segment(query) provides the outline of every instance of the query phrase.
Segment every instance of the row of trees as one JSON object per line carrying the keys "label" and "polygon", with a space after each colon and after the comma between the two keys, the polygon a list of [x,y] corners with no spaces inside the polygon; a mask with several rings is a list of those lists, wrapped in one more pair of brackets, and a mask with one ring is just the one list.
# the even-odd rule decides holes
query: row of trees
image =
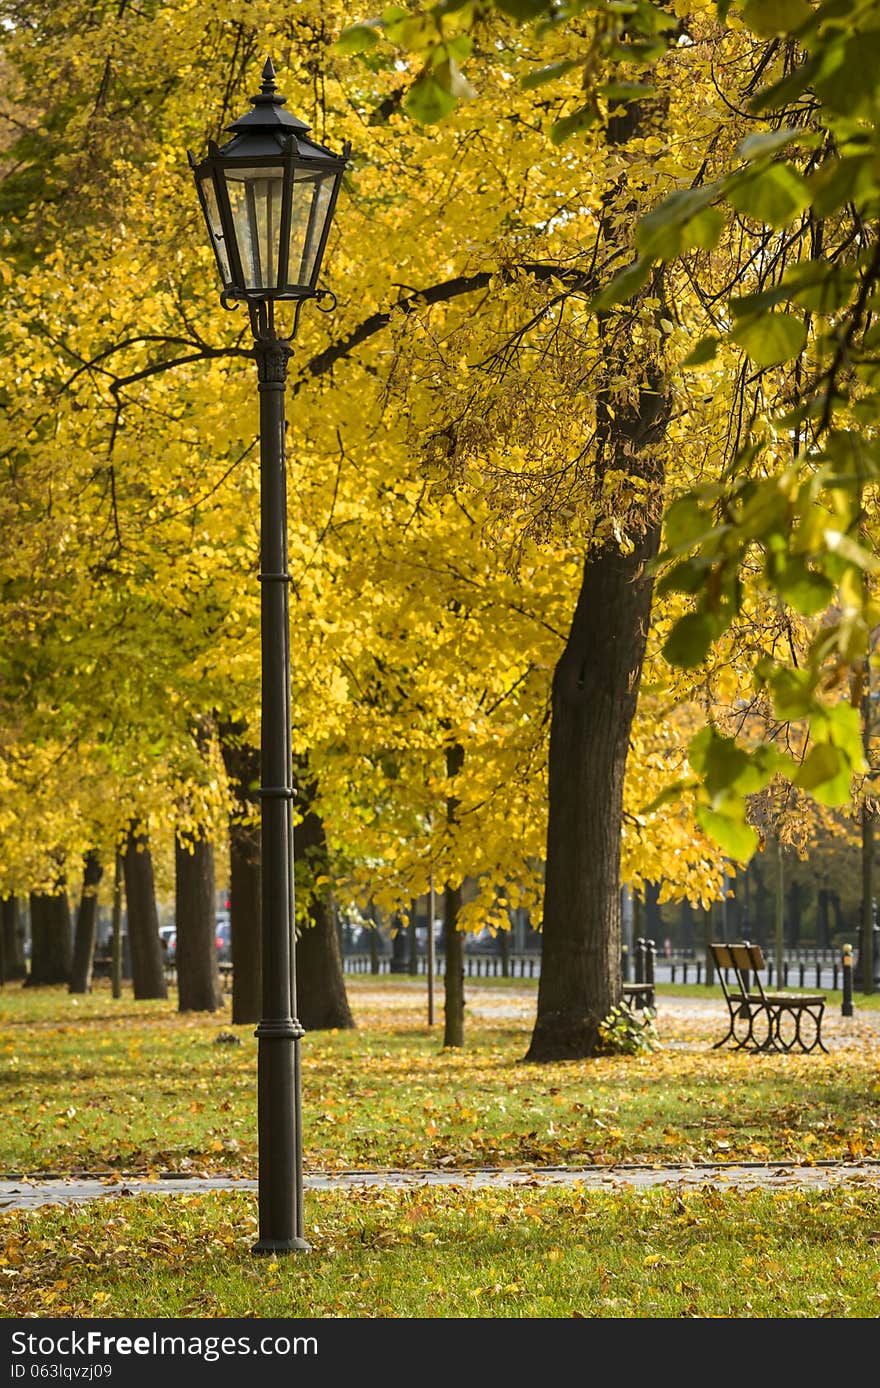
{"label": "row of trees", "polygon": [[[174,840],[194,862],[231,827],[249,846],[232,860],[233,936],[254,960],[253,761],[258,739],[258,489],[252,368],[242,319],[221,315],[183,151],[221,135],[271,50],[292,105],[326,143],[355,150],[326,263],[338,311],[304,315],[290,394],[290,548],[301,975],[315,953],[315,998],[334,978],[330,898],[401,911],[433,881],[443,886],[448,966],[465,928],[506,923],[512,906],[543,922],[543,968],[531,1059],[589,1054],[620,987],[619,881],[660,881],[704,905],[721,894],[724,858],[745,862],[758,840],[745,797],[783,785],[787,826],[801,834],[809,798],[844,800],[865,761],[848,715],[863,696],[873,559],[870,347],[873,166],[855,147],[873,138],[873,87],[812,79],[850,31],[879,32],[873,4],[837,5],[813,31],[810,6],[587,4],[552,11],[537,3],[386,11],[378,31],[343,2],[235,5],[3,4],[4,150],[0,189],[5,289],[0,315],[6,377],[0,390],[2,670],[0,756],[0,888],[52,896],[91,860],[110,865],[142,834]],[[447,995],[447,1043],[461,1042],[461,991]],[[474,902],[460,902],[465,875],[482,883]]]}

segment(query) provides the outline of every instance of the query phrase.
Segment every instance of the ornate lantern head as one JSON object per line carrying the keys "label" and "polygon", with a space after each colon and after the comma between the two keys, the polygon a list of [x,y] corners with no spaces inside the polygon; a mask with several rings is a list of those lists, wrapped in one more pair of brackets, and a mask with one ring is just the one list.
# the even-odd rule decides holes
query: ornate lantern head
{"label": "ornate lantern head", "polygon": [[207,157],[198,163],[190,151],[189,158],[223,286],[222,298],[241,299],[256,303],[279,299],[303,300],[314,296],[340,184],[351,148],[347,144],[338,156],[307,137],[308,125],[282,109],[286,99],[278,93],[271,57],[264,65],[261,92],[252,98],[253,108],[228,127],[233,137],[221,147],[209,141]]}

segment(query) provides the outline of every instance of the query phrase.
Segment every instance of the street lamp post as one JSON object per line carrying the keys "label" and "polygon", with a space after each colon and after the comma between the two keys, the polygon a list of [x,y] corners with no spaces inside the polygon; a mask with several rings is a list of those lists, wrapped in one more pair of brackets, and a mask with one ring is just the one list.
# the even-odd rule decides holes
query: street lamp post
{"label": "street lamp post", "polygon": [[[252,98],[252,109],[228,127],[233,137],[221,147],[209,141],[207,157],[200,162],[188,154],[223,287],[220,299],[225,308],[243,300],[249,312],[259,379],[261,512],[260,566],[261,600],[261,914],[262,1010],[258,1031],[259,1238],[254,1252],[275,1253],[309,1249],[304,1233],[302,1177],[300,1046],[303,1030],[297,1018],[294,913],[291,724],[284,399],[287,368],[302,304],[323,294],[316,286],[349,146],[338,156],[307,138],[308,126],[286,111],[270,58],[263,67],[261,92]],[[275,301],[288,300],[294,303],[294,325],[290,338],[281,337],[275,327]]]}

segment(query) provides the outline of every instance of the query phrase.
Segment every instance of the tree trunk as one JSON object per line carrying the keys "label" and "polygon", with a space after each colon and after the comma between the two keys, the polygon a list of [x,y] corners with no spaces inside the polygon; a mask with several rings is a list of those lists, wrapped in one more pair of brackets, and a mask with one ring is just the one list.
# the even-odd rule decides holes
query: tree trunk
{"label": "tree trunk", "polygon": [[261,926],[260,832],[258,807],[255,792],[260,780],[260,750],[244,741],[246,732],[243,725],[226,725],[220,731],[221,749],[226,771],[238,802],[229,822],[230,866],[230,919],[232,974],[232,1022],[236,1024],[257,1022],[261,1019],[262,999],[260,934]]}
{"label": "tree trunk", "polygon": [[600,440],[599,479],[610,468],[638,477],[647,485],[639,517],[630,521],[632,551],[607,543],[588,552],[570,633],[552,680],[549,764],[549,796],[542,955],[536,1022],[526,1059],[538,1062],[594,1055],[600,1024],[621,999],[620,843],[625,767],[649,624],[653,582],[646,569],[658,552],[663,469],[654,447],[668,424],[669,403],[649,363],[636,402],[596,403]]}
{"label": "tree trunk", "polygon": [[129,828],[123,859],[129,942],[131,957],[133,991],[135,999],[164,999],[168,996],[158,924],[153,871],[148,836],[136,823]]}
{"label": "tree trunk", "polygon": [[680,947],[687,956],[693,952],[694,940],[694,922],[693,909],[690,902],[685,897],[680,904]]}
{"label": "tree trunk", "polygon": [[416,917],[417,903],[414,899],[410,906],[410,912],[407,930],[408,956],[408,971],[410,975],[418,975],[418,950]]}
{"label": "tree trunk", "polygon": [[119,999],[122,994],[123,951],[122,932],[123,862],[122,855],[118,850],[115,854],[111,938],[111,988],[113,999]]}
{"label": "tree trunk", "polygon": [[817,939],[818,948],[828,949],[830,942],[828,888],[819,889],[817,900],[817,919],[816,923]]}
{"label": "tree trunk", "polygon": [[26,979],[27,969],[24,948],[24,932],[19,901],[15,894],[2,899],[0,903],[0,929],[2,933],[3,953],[3,964],[2,983]]}
{"label": "tree trunk", "polygon": [[787,916],[787,942],[790,948],[795,949],[799,948],[801,943],[803,920],[803,910],[806,894],[802,885],[797,881],[792,881],[786,894],[788,907]]}
{"label": "tree trunk", "polygon": [[317,879],[329,879],[329,865],[324,822],[314,809],[315,784],[297,776],[298,805],[303,809],[303,821],[294,828],[294,857],[298,895],[304,893],[308,904],[308,924],[300,931],[296,944],[296,1015],[306,1031],[355,1028],[347,997],[339,941],[331,895],[326,884]]}
{"label": "tree trunk", "polygon": [[178,837],[175,842],[175,873],[176,968],[179,1011],[216,1011],[222,1004],[216,942],[216,924],[215,879],[213,847],[206,838],[185,842]]}
{"label": "tree trunk", "polygon": [[97,890],[103,874],[103,869],[94,850],[90,850],[85,857],[81,898],[77,915],[69,992],[83,995],[91,991],[93,962],[97,933]]}
{"label": "tree trunk", "polygon": [[27,981],[28,986],[42,986],[70,982],[72,956],[70,907],[65,887],[60,883],[53,893],[30,893],[31,947],[30,969]]}
{"label": "tree trunk", "polygon": [[461,888],[447,886],[444,893],[444,933],[445,955],[444,993],[445,1013],[443,1046],[448,1047],[462,1047],[464,1043],[464,961],[463,934],[458,928],[458,919],[461,907]]}
{"label": "tree trunk", "polygon": [[[464,953],[462,932],[457,928],[462,903],[461,884],[447,884],[444,893],[444,946],[445,958],[444,991],[445,1014],[443,1047],[462,1047],[464,1043]],[[446,776],[451,779],[459,773],[463,765],[464,753],[460,744],[454,744],[446,748]],[[455,824],[459,799],[451,794],[447,800],[447,824]]]}
{"label": "tree trunk", "polygon": [[374,918],[373,925],[369,932],[370,972],[373,976],[380,974],[379,931],[378,921]]}
{"label": "tree trunk", "polygon": [[652,939],[657,945],[661,941],[663,932],[663,923],[659,901],[660,889],[660,882],[647,881],[644,888],[644,906],[642,927],[640,933],[645,938]]}
{"label": "tree trunk", "polygon": [[861,876],[862,888],[860,910],[858,963],[854,976],[854,982],[866,995],[874,992],[875,969],[873,956],[874,946],[874,833],[875,817],[864,801],[861,808]]}

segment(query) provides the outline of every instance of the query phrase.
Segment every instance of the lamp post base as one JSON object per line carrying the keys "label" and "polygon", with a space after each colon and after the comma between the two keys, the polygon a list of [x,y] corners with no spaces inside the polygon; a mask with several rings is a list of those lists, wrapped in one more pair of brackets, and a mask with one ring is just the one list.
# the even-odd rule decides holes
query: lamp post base
{"label": "lamp post base", "polygon": [[311,1252],[311,1245],[303,1238],[294,1237],[286,1240],[280,1240],[261,1238],[252,1248],[252,1253],[260,1255],[270,1255],[300,1251],[301,1252]]}

